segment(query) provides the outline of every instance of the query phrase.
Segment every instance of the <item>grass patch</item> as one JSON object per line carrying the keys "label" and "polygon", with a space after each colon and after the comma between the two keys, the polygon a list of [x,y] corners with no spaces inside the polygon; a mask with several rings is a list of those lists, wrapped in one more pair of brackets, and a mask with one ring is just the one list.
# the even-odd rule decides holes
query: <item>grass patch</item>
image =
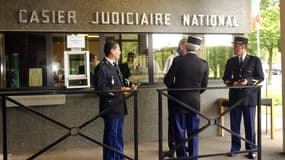
{"label": "grass patch", "polygon": [[268,96],[265,95],[265,92],[262,92],[262,97],[266,97],[267,97],[272,98],[274,106],[275,105],[282,105],[282,96],[281,92],[270,92],[266,95]]}

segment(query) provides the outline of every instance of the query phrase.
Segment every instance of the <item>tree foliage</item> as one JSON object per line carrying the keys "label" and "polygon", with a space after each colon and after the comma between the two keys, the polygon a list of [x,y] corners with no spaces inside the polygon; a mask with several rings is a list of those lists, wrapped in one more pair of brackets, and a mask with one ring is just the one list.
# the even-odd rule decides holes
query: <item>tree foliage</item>
{"label": "tree foliage", "polygon": [[[262,24],[262,28],[259,31],[260,44],[261,54],[261,59],[268,64],[268,73],[269,84],[271,84],[272,78],[272,66],[274,58],[278,56],[276,55],[281,53],[279,53],[280,43],[280,9],[278,4],[276,0],[262,0],[260,5],[261,9]],[[257,32],[258,31],[254,30],[249,34],[249,38],[250,42],[248,47],[250,52],[255,53],[257,52]]]}
{"label": "tree foliage", "polygon": [[232,47],[230,46],[215,46],[211,47],[207,47],[206,50],[206,59],[208,63],[209,67],[209,77],[216,79],[220,79],[223,76],[225,68],[226,62],[226,60],[232,57]]}

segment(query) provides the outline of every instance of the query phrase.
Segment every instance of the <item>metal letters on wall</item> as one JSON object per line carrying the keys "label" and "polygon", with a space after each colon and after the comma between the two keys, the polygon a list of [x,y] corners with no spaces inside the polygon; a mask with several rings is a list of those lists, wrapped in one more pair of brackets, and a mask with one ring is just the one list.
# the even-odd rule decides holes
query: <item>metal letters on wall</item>
{"label": "metal letters on wall", "polygon": [[64,0],[51,0],[47,1],[29,0],[0,0],[0,31],[33,31],[56,32],[127,32],[178,33],[245,33],[250,32],[251,24],[250,15],[250,1],[246,0],[235,1],[233,0],[180,0],[175,2],[174,4],[172,0],[117,0],[100,1],[102,0],[69,0],[68,3]]}

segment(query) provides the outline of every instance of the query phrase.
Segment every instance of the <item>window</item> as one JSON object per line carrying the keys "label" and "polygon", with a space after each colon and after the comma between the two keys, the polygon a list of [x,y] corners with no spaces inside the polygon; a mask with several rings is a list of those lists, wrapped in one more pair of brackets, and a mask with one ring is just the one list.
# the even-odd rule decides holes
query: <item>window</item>
{"label": "window", "polygon": [[149,82],[148,61],[148,52],[147,35],[145,34],[104,34],[104,36],[106,40],[111,39],[113,39],[119,42],[121,49],[121,53],[122,51],[120,62],[119,61],[121,71],[124,76],[134,83],[147,83]]}
{"label": "window", "polygon": [[155,82],[159,82],[163,81],[164,75],[163,71],[164,69],[165,63],[168,57],[176,51],[178,44],[181,39],[186,37],[186,35],[178,34],[154,34],[153,37],[153,51],[154,53],[153,58],[153,62],[154,78]]}
{"label": "window", "polygon": [[[53,86],[55,87],[64,86],[64,51],[71,51],[66,46],[66,36],[70,34],[56,33],[45,33],[23,32],[10,32],[5,34],[5,50],[6,74],[6,88],[34,87],[38,87]],[[99,45],[99,34],[85,34],[86,44],[85,48],[80,49],[85,51],[90,51],[90,57],[93,56],[100,58]],[[93,62],[92,61],[90,67],[93,66]],[[93,69],[89,69],[93,72],[94,66]]]}
{"label": "window", "polygon": [[47,76],[46,78],[47,73],[46,50],[47,49],[46,42],[46,35],[41,33],[22,33],[14,32],[10,33],[5,33],[5,49],[6,73],[6,88],[14,88],[34,86],[45,86],[47,83]]}
{"label": "window", "polygon": [[[216,35],[212,34],[210,35],[197,35],[203,38],[200,51],[199,50],[198,56],[203,59],[204,59],[208,62],[209,70],[209,79],[221,79],[223,75],[224,70],[227,59],[232,56],[232,35]],[[179,41],[182,39],[187,39],[189,35],[183,34],[153,34],[153,49],[154,51],[153,60],[154,78],[155,82],[162,82],[164,77],[163,69],[167,58],[177,50]]]}
{"label": "window", "polygon": [[[132,82],[137,83],[148,83],[148,53],[147,42],[146,37],[148,36],[141,34],[142,35],[136,34],[122,34],[121,44],[122,52],[121,64],[122,64],[121,70],[124,75],[125,73],[125,77],[129,78]],[[126,70],[123,66],[127,66],[129,71],[129,76]]]}
{"label": "window", "polygon": [[[64,51],[70,51],[71,49],[67,48],[67,35],[71,35],[71,33],[46,33],[24,32],[10,32],[8,33],[4,33],[5,48],[6,78],[7,79],[6,88],[37,87],[61,87],[65,86],[64,78],[66,73],[64,73]],[[130,70],[130,80],[136,83],[148,83],[149,79],[148,72],[148,53],[147,34],[108,34],[84,33],[85,41],[85,47],[80,49],[83,51],[89,51],[90,55],[90,64],[91,84],[92,84],[93,73],[96,66],[104,56],[103,50],[104,40],[111,39],[117,40],[120,44],[122,49],[122,57],[120,63],[126,63]]]}
{"label": "window", "polygon": [[[71,49],[67,47],[66,42],[66,36],[71,34],[51,34],[52,38],[53,49],[52,56],[52,64],[53,82],[52,86],[65,86],[64,79],[64,51],[70,51]],[[85,48],[81,48],[82,51],[89,51],[90,69],[89,69],[91,74],[90,76],[91,86],[94,82],[92,81],[94,70],[96,66],[99,62],[101,58],[100,51],[99,34],[95,34],[91,33],[93,34],[76,34],[79,35],[83,35],[85,38]]]}
{"label": "window", "polygon": [[204,36],[205,42],[205,49],[203,53],[208,63],[209,71],[209,78],[212,79],[222,79],[224,72],[227,59],[228,59],[233,56],[232,43],[233,39],[232,35],[206,35]]}
{"label": "window", "polygon": [[[64,51],[71,51],[67,46],[66,36],[73,33],[47,33],[25,32],[9,32],[3,34],[5,47],[4,50],[6,69],[6,73],[1,75],[6,75],[6,88],[35,87],[60,87],[65,86],[64,79]],[[163,71],[166,59],[177,50],[178,43],[183,38],[187,38],[189,34],[146,34],[126,33],[122,34],[116,33],[99,34],[95,33],[81,33],[85,38],[85,47],[80,51],[89,51],[90,55],[90,75],[91,86],[93,83],[93,73],[96,66],[104,56],[103,47],[105,40],[113,39],[119,42],[122,53],[120,61],[122,71],[132,82],[147,84],[155,82],[162,83],[164,76]],[[232,35],[204,35],[200,35],[203,39],[201,49],[198,56],[207,61],[209,66],[209,79],[221,79],[223,75],[224,70],[227,59],[232,56]]]}

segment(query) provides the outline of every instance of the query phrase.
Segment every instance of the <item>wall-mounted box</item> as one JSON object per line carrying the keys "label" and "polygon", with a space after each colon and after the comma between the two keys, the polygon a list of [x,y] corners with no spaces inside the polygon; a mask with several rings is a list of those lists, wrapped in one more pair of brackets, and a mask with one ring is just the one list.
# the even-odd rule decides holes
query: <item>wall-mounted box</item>
{"label": "wall-mounted box", "polygon": [[80,51],[75,50],[71,51],[65,51],[64,54],[64,58],[65,84],[67,88],[89,88],[90,86],[90,69],[89,64],[90,66],[89,57],[89,51]]}

